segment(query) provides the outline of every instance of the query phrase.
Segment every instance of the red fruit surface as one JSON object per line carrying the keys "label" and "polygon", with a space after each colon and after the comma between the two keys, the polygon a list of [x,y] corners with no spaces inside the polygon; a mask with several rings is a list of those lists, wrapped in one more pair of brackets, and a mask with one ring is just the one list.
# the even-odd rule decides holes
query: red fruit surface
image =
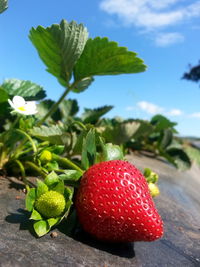
{"label": "red fruit surface", "polygon": [[113,161],[102,162],[91,166],[84,174],[81,180],[80,187],[77,194],[75,203],[79,220],[84,230],[100,240],[115,242],[151,241],[158,239],[163,235],[163,223],[150,194],[146,180],[140,171],[133,165],[128,162],[120,160],[111,160]]}

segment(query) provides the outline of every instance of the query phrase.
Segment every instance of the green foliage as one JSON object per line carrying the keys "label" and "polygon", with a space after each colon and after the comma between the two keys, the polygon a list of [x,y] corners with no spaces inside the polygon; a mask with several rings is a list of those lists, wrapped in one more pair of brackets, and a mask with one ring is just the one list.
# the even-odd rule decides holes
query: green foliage
{"label": "green foliage", "polygon": [[200,149],[198,149],[189,145],[186,145],[184,148],[185,151],[192,162],[196,162],[199,166],[200,164]]}
{"label": "green foliage", "polygon": [[[30,30],[30,39],[36,48],[48,71],[56,77],[65,90],[57,102],[50,99],[44,99],[46,94],[42,87],[30,81],[24,81],[16,79],[6,79],[0,87],[0,169],[6,170],[8,174],[19,174],[27,188],[26,208],[30,213],[30,219],[33,223],[33,228],[39,237],[47,233],[64,219],[68,218],[68,234],[72,232],[76,223],[76,214],[73,209],[74,193],[79,186],[82,175],[91,165],[103,161],[124,159],[124,153],[131,151],[145,151],[156,157],[162,157],[181,170],[189,168],[195,159],[200,165],[200,150],[192,147],[174,134],[178,133],[175,128],[176,124],[160,114],[154,116],[150,121],[117,118],[111,119],[103,118],[113,107],[109,105],[102,106],[94,109],[85,108],[83,114],[79,116],[79,106],[76,99],[66,99],[68,92],[80,93],[87,89],[92,83],[95,75],[112,75],[142,72],[147,68],[135,52],[128,51],[126,47],[119,47],[117,43],[104,38],[97,37],[93,39],[88,39],[88,32],[84,26],[73,21],[69,23],[63,19],[60,24],[55,24],[46,28],[40,26]],[[35,116],[26,117],[19,112],[9,112],[9,105],[8,100],[15,96],[23,96],[25,101],[34,100],[40,100],[37,106],[38,112]],[[160,192],[155,184],[159,176],[146,167],[144,175],[151,186],[152,195],[156,195]],[[27,173],[38,177],[36,185],[29,180]]]}
{"label": "green foliage", "polygon": [[30,134],[42,140],[48,141],[52,144],[62,145],[66,140],[68,135],[66,134],[64,129],[62,125],[59,125],[45,126],[44,125],[39,127],[34,127],[34,128],[30,130]]}
{"label": "green foliage", "polygon": [[74,73],[75,81],[83,80],[83,78],[90,77],[98,75],[113,75],[129,73],[136,73],[145,71],[146,67],[141,59],[138,58],[134,52],[127,51],[127,48],[123,47],[118,47],[117,42],[109,41],[108,38],[104,38],[96,37],[96,38],[88,40],[84,50],[74,69]]}
{"label": "green foliage", "polygon": [[94,164],[96,155],[96,143],[95,128],[94,130],[93,128],[89,130],[87,134],[83,139],[82,149],[81,162],[82,167],[86,170],[92,165]]}
{"label": "green foliage", "polygon": [[78,93],[85,91],[91,84],[94,80],[94,78],[92,77],[88,77],[84,78],[82,80],[78,81],[74,84],[74,88],[72,90],[73,92]]}
{"label": "green foliage", "polygon": [[30,211],[33,209],[33,205],[35,201],[36,196],[36,192],[35,188],[31,188],[28,192],[26,196],[26,208],[29,212]]}
{"label": "green foliage", "polygon": [[46,220],[38,220],[40,221],[36,221],[33,226],[35,231],[39,238],[40,237],[44,235],[50,231],[50,226]]}
{"label": "green foliage", "polygon": [[47,67],[47,71],[54,75],[63,86],[67,86],[70,79],[75,64],[81,55],[86,43],[88,37],[88,33],[86,28],[82,24],[78,24],[73,21],[69,23],[65,20],[61,20],[60,24],[53,24],[52,26],[45,28],[39,25],[36,29],[32,28],[30,32],[30,39],[36,48],[40,57],[43,61]]}
{"label": "green foliage", "polygon": [[85,108],[84,112],[81,117],[84,123],[89,123],[93,124],[97,123],[101,116],[105,115],[108,112],[114,107],[112,106],[102,106],[104,107],[100,107],[95,109],[89,109]]}
{"label": "green foliage", "polygon": [[110,125],[106,125],[104,126],[102,125],[104,128],[102,132],[103,137],[105,138],[107,142],[115,143],[113,144],[121,145],[125,143],[130,140],[137,131],[140,125],[141,124],[135,121],[128,122],[130,121],[121,121],[113,120]]}
{"label": "green foliage", "polygon": [[79,110],[79,106],[78,105],[77,100],[71,99],[67,99],[69,100],[65,100],[59,105],[60,113],[62,114],[62,118],[65,120],[70,117],[72,117],[76,115]]}
{"label": "green foliage", "polygon": [[5,90],[10,97],[17,95],[20,96],[24,97],[27,100],[39,100],[43,99],[46,95],[46,94],[42,87],[30,81],[27,81],[15,79],[6,79],[2,85],[1,83],[1,88]]}
{"label": "green foliage", "polygon": [[102,154],[100,158],[100,161],[118,160],[122,160],[124,159],[124,155],[122,150],[120,146],[116,145],[114,145],[111,143],[104,144],[103,142],[101,143],[102,149]]}
{"label": "green foliage", "polygon": [[0,103],[7,102],[8,98],[9,100],[9,95],[6,91],[5,89],[4,91],[4,89],[0,87]]}
{"label": "green foliage", "polygon": [[0,0],[0,13],[3,13],[8,7],[8,1],[6,0]]}

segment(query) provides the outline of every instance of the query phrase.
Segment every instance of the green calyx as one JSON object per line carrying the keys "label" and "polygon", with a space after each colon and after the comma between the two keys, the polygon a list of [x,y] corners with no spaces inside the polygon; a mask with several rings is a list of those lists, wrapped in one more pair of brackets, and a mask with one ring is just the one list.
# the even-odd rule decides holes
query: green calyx
{"label": "green calyx", "polygon": [[158,174],[154,172],[149,168],[145,168],[144,173],[144,175],[148,183],[155,183],[157,182],[159,178]]}
{"label": "green calyx", "polygon": [[66,205],[65,199],[63,195],[55,191],[48,191],[40,196],[36,201],[35,204],[35,209],[42,215],[47,218],[55,218],[59,216],[61,216],[65,209],[65,203]]}

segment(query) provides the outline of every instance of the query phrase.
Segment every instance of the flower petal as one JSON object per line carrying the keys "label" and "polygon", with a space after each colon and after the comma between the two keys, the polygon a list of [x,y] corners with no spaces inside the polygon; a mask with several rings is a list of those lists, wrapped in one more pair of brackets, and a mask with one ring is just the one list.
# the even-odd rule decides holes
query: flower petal
{"label": "flower petal", "polygon": [[13,103],[9,98],[8,101],[8,102],[13,109],[15,109],[15,107]]}
{"label": "flower petal", "polygon": [[14,96],[12,100],[13,103],[15,107],[16,108],[24,106],[26,102],[25,101],[23,97],[19,96]]}

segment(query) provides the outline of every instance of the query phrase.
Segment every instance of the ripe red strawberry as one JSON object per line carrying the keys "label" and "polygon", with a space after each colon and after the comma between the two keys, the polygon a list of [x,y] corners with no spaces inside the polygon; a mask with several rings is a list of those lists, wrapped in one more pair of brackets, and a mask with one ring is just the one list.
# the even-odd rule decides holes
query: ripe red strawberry
{"label": "ripe red strawberry", "polygon": [[100,240],[115,242],[151,241],[158,239],[163,235],[163,223],[161,218],[156,209],[148,188],[146,180],[140,171],[134,166],[128,162],[120,160],[113,160],[111,161],[103,162],[93,165],[85,172],[81,180],[81,184],[76,197],[76,203],[75,203],[79,220],[85,231],[89,233]]}

